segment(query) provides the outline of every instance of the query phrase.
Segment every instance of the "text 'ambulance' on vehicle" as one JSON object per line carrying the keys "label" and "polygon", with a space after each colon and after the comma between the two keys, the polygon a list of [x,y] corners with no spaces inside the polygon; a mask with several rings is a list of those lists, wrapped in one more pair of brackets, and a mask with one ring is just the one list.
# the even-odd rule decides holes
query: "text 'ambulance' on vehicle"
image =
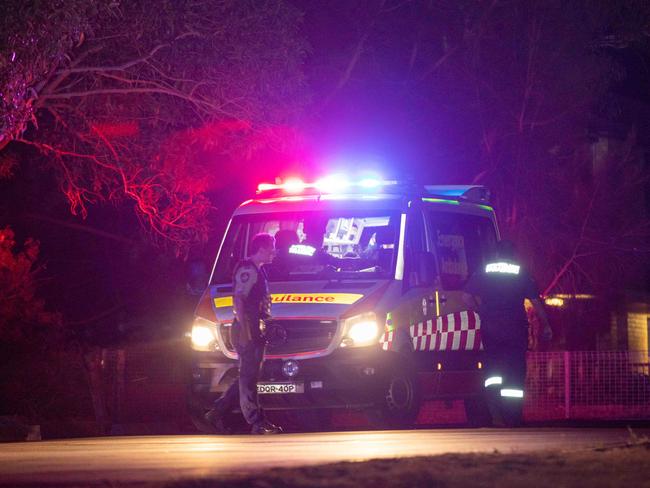
{"label": "text 'ambulance' on vehicle", "polygon": [[424,399],[465,399],[469,419],[479,423],[482,413],[475,405],[483,390],[480,317],[462,301],[463,287],[470,275],[486,263],[499,238],[495,216],[484,186],[416,186],[393,181],[365,180],[354,183],[335,178],[310,184],[297,180],[261,185],[255,199],[244,202],[235,210],[224,237],[208,285],[197,308],[191,336],[194,352],[191,398],[198,415],[236,379],[236,353],[230,338],[233,318],[232,275],[235,264],[246,257],[252,237],[265,231],[276,238],[277,257],[266,267],[272,298],[272,320],[266,324],[267,349],[258,390],[263,409],[292,411],[293,418],[304,423],[322,422],[333,408],[364,410],[372,421],[383,426],[411,426]]}

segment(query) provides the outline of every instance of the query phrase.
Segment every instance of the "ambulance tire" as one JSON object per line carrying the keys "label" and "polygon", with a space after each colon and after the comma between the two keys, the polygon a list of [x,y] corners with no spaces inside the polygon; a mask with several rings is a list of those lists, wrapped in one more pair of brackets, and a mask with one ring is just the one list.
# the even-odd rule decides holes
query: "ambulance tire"
{"label": "ambulance tire", "polygon": [[201,433],[211,433],[211,428],[204,418],[205,413],[210,409],[210,403],[196,395],[189,394],[187,401],[187,412],[190,422],[197,431]]}
{"label": "ambulance tire", "polygon": [[464,401],[465,410],[468,426],[475,428],[489,427],[493,425],[492,415],[487,402],[485,398],[481,396],[476,397],[466,398]]}
{"label": "ambulance tire", "polygon": [[400,429],[413,428],[421,406],[421,394],[417,374],[409,357],[405,354],[400,353],[393,363],[393,365],[384,381],[380,403],[366,412],[369,421],[372,426],[382,429]]}

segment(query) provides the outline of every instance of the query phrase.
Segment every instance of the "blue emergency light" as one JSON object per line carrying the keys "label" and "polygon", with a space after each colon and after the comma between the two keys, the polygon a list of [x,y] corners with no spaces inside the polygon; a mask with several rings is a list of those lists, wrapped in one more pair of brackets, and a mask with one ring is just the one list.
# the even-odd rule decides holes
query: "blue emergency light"
{"label": "blue emergency light", "polygon": [[312,182],[306,182],[299,178],[292,177],[282,181],[278,179],[275,183],[262,183],[258,185],[257,193],[270,193],[274,197],[286,195],[292,195],[307,194],[312,195],[354,193],[367,193],[420,194],[425,201],[431,201],[438,200],[458,204],[462,201],[481,205],[490,210],[485,204],[489,204],[490,194],[488,189],[479,185],[424,185],[393,180],[386,180],[373,176],[368,176],[358,179],[350,178],[342,174],[332,174]]}
{"label": "blue emergency light", "polygon": [[322,194],[339,193],[354,190],[377,190],[387,186],[396,185],[399,183],[393,180],[384,180],[377,178],[366,178],[359,180],[352,180],[341,174],[335,174],[321,178],[314,182],[309,183],[297,178],[290,178],[284,181],[280,181],[274,184],[268,183],[262,183],[258,185],[257,193],[272,191],[278,191],[290,194],[296,194],[308,191],[322,193]]}

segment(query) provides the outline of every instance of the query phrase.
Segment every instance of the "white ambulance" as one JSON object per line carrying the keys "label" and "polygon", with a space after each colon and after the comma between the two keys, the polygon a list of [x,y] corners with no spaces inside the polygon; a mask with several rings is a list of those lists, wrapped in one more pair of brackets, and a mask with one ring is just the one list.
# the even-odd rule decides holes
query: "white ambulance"
{"label": "white ambulance", "polygon": [[464,399],[469,422],[480,425],[488,420],[479,400],[482,393],[482,351],[479,315],[462,303],[462,288],[470,275],[485,264],[499,237],[494,211],[489,204],[488,190],[479,186],[434,186],[375,180],[348,181],[340,177],[331,177],[310,184],[294,179],[281,184],[261,184],[256,196],[236,208],[219,249],[208,286],[198,306],[191,336],[194,353],[191,395],[194,414],[198,415],[237,378],[237,355],[231,341],[233,269],[239,260],[246,258],[252,237],[263,231],[276,236],[277,258],[266,268],[272,297],[272,320],[266,325],[268,344],[258,389],[260,402],[266,410],[284,410],[305,427],[324,427],[333,408],[363,410],[375,424],[391,428],[412,426],[425,399]]}

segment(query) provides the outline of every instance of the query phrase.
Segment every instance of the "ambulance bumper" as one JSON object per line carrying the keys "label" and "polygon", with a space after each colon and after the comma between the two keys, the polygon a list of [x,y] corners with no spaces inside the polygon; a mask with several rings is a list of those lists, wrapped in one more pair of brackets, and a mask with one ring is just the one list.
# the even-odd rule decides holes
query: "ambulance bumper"
{"label": "ambulance bumper", "polygon": [[[338,349],[328,356],[313,359],[297,360],[298,372],[292,378],[285,375],[282,367],[285,361],[281,359],[272,359],[264,361],[259,383],[268,385],[287,384],[296,385],[296,393],[266,393],[258,396],[261,407],[270,410],[305,409],[316,408],[363,408],[375,405],[381,401],[390,363],[394,364],[390,357],[396,353],[382,351],[379,347],[370,348]],[[193,395],[205,398],[206,402],[211,402],[227,389],[230,384],[237,379],[237,366],[236,361],[204,357],[194,361],[191,390]]]}

